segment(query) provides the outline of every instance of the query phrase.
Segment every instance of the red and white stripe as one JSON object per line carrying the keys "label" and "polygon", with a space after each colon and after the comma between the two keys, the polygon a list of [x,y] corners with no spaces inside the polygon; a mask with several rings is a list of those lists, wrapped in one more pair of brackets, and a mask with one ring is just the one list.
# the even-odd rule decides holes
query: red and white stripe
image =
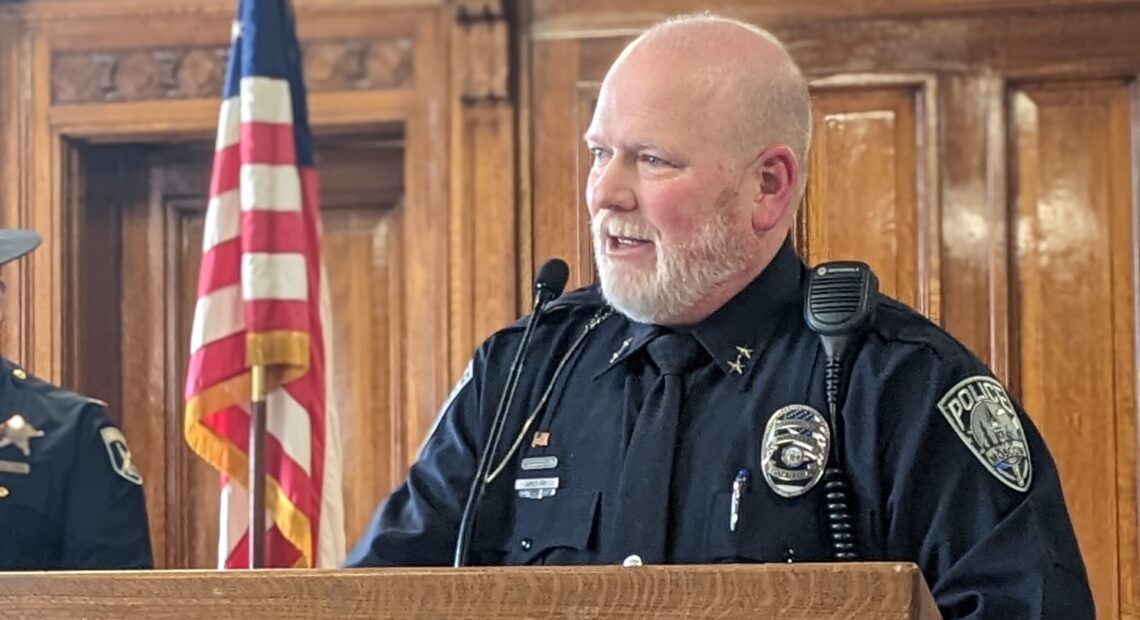
{"label": "red and white stripe", "polygon": [[[271,567],[302,565],[329,567],[338,565],[344,556],[341,448],[337,413],[326,387],[332,385],[327,348],[330,319],[327,288],[319,250],[320,233],[315,171],[297,166],[289,85],[285,80],[256,77],[242,79],[240,93],[222,104],[205,226],[197,299],[192,330],[186,398],[188,402],[207,389],[248,374],[247,338],[282,332],[307,333],[310,345],[305,373],[270,392],[267,401],[266,474],[279,486],[285,502],[267,502],[267,565]],[[247,565],[248,494],[234,479],[243,477],[234,458],[223,458],[216,464],[223,472],[220,521],[219,567],[235,568]],[[201,416],[197,422],[210,431],[202,436],[224,443],[199,452],[246,453],[249,425],[248,402],[231,402]],[[308,521],[312,549],[299,549],[289,540],[304,537],[296,531],[297,516],[298,512]]]}

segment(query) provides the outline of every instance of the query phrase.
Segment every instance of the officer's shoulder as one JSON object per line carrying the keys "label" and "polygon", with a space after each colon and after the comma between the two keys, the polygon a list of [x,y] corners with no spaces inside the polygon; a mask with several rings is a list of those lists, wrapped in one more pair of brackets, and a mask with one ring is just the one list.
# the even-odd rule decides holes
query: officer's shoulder
{"label": "officer's shoulder", "polygon": [[973,365],[977,360],[967,347],[952,336],[944,329],[910,307],[890,297],[880,295],[870,332],[889,350],[907,348],[922,351],[943,361],[965,362]]}
{"label": "officer's shoulder", "polygon": [[84,410],[90,410],[105,413],[108,404],[103,401],[86,396],[59,386],[42,379],[13,364],[7,363],[4,370],[11,375],[11,382],[13,389],[24,391],[30,398],[39,403],[46,414],[57,417],[71,417]]}
{"label": "officer's shoulder", "polygon": [[[564,294],[547,304],[541,317],[540,324],[545,327],[561,327],[587,321],[608,309],[608,305],[605,301],[598,285],[594,284],[574,290]],[[491,337],[491,340],[498,336],[507,336],[514,333],[521,333],[525,328],[530,317],[529,313],[495,332]]]}

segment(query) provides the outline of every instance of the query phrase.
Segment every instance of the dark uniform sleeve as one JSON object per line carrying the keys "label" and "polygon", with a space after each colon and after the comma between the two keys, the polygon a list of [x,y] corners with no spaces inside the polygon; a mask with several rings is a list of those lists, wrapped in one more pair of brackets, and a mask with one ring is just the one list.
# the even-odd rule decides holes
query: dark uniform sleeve
{"label": "dark uniform sleeve", "polygon": [[74,467],[68,478],[65,500],[64,541],[61,569],[148,569],[154,567],[142,481],[132,460],[129,449],[122,434],[110,421],[100,407],[93,403],[83,408],[76,430]]}
{"label": "dark uniform sleeve", "polygon": [[476,464],[475,433],[471,427],[478,419],[483,370],[482,356],[476,355],[446,402],[404,483],[379,506],[366,531],[344,561],[346,567],[451,565],[457,538],[457,529]]}
{"label": "dark uniform sleeve", "polygon": [[[1008,396],[984,365],[964,351],[945,352],[925,344],[901,344],[896,354],[863,378],[878,384],[879,411],[895,426],[882,450],[887,556],[918,563],[945,618],[1054,618],[1072,620],[1095,617],[1088,580],[1064,501],[1055,463],[1029,417]],[[1020,445],[1029,453],[1027,463],[1019,459]]]}

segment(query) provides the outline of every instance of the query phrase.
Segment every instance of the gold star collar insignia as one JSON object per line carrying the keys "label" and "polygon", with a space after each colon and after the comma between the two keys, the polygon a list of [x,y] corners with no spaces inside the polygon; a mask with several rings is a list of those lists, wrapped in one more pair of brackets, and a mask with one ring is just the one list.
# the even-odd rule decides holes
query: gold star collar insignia
{"label": "gold star collar insignia", "polygon": [[24,456],[30,456],[31,449],[30,444],[31,439],[43,437],[45,433],[30,424],[19,414],[15,414],[0,425],[0,449],[12,444],[21,451]]}

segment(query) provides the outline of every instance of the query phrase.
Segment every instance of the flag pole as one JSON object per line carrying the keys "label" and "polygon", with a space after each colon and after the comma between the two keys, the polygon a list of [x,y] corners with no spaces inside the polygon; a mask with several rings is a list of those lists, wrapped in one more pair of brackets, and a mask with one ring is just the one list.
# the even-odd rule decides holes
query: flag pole
{"label": "flag pole", "polygon": [[265,567],[265,494],[264,487],[265,473],[264,438],[266,431],[266,369],[264,365],[258,364],[251,367],[251,381],[252,387],[250,431],[248,451],[249,465],[249,551],[249,569],[255,569]]}

